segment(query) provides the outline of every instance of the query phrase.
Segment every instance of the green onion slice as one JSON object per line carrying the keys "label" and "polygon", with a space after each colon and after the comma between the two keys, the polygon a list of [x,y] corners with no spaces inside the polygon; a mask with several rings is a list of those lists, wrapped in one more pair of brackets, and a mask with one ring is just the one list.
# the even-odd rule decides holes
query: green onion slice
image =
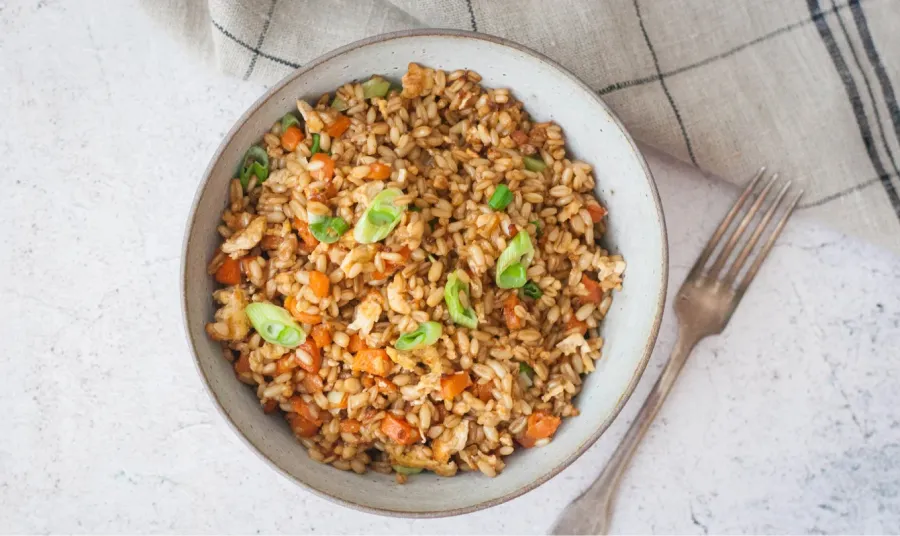
{"label": "green onion slice", "polygon": [[533,220],[529,222],[529,223],[535,226],[536,230],[536,238],[540,238],[542,234],[542,224],[540,220]]}
{"label": "green onion slice", "polygon": [[539,299],[542,295],[542,291],[538,285],[532,281],[527,281],[521,289],[521,292],[527,297],[533,299]]}
{"label": "green onion slice", "polygon": [[396,206],[393,201],[404,193],[398,188],[387,188],[376,195],[357,223],[354,229],[354,238],[359,243],[365,244],[374,243],[386,238],[399,223],[406,209],[406,205]]}
{"label": "green onion slice", "polygon": [[417,474],[422,472],[423,468],[417,468],[409,467],[398,465],[391,465],[395,472],[405,475],[409,476],[410,475]]}
{"label": "green onion slice", "polygon": [[526,363],[520,361],[519,366],[519,370],[520,374],[524,374],[530,378],[533,378],[535,373],[534,369]]}
{"label": "green onion slice", "polygon": [[260,183],[264,182],[267,178],[269,173],[269,159],[266,151],[258,146],[251,146],[244,155],[243,162],[240,170],[239,179],[245,192],[249,184],[251,176],[255,175]]}
{"label": "green onion slice", "polygon": [[429,321],[420,324],[416,330],[404,334],[399,337],[395,345],[395,348],[402,351],[415,350],[433,345],[440,337],[442,333],[442,326],[437,322]]}
{"label": "green onion slice", "polygon": [[317,133],[312,134],[312,139],[311,154],[313,155],[320,151],[320,135],[321,134]]}
{"label": "green onion slice", "polygon": [[296,347],[305,341],[306,333],[295,321],[286,309],[266,302],[249,303],[245,308],[245,312],[254,328],[265,341],[289,348]]}
{"label": "green onion slice", "polygon": [[521,288],[527,282],[526,271],[534,256],[534,250],[528,232],[520,231],[501,254],[496,263],[496,275],[495,280],[498,287],[506,289],[513,288]]}
{"label": "green onion slice", "polygon": [[504,184],[500,184],[496,188],[488,203],[489,206],[495,211],[502,211],[508,206],[513,199],[513,195],[509,188]]}
{"label": "green onion slice", "polygon": [[329,244],[333,243],[340,239],[349,229],[349,225],[342,217],[310,216],[309,228],[314,237],[321,242]]}
{"label": "green onion slice", "polygon": [[336,95],[331,104],[331,108],[341,112],[345,111],[349,108],[349,104],[340,97]]}
{"label": "green onion slice", "polygon": [[473,329],[478,326],[478,320],[475,312],[469,304],[469,285],[461,280],[455,271],[448,276],[444,291],[444,296],[450,318],[457,324]]}
{"label": "green onion slice", "polygon": [[282,132],[286,131],[290,126],[296,126],[301,129],[300,121],[297,118],[297,117],[290,113],[284,115],[281,121]]}
{"label": "green onion slice", "polygon": [[535,172],[540,172],[544,170],[547,166],[543,159],[534,157],[524,156],[523,159],[524,165],[527,170]]}
{"label": "green onion slice", "polygon": [[364,95],[364,99],[370,99],[374,97],[384,97],[388,92],[390,88],[390,82],[381,77],[376,75],[371,78],[362,84]]}

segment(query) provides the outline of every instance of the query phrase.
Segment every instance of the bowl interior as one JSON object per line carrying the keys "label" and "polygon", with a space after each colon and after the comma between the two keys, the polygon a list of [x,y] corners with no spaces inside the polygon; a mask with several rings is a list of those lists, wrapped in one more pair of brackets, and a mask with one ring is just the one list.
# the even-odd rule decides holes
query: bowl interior
{"label": "bowl interior", "polygon": [[[664,297],[667,264],[665,234],[655,189],[640,153],[616,120],[589,89],[553,63],[515,45],[488,38],[432,31],[428,34],[403,34],[377,38],[338,50],[285,80],[242,118],[213,161],[198,196],[186,236],[184,266],[185,319],[187,332],[195,351],[199,367],[213,395],[234,426],[255,449],[285,473],[319,493],[357,507],[398,515],[448,515],[473,510],[509,499],[543,482],[577,457],[605,430],[626,400],[645,365],[655,338]],[[246,148],[257,141],[282,114],[294,110],[297,97],[313,100],[347,81],[378,73],[399,80],[410,61],[450,71],[465,67],[481,74],[487,87],[509,87],[536,120],[552,120],[563,126],[571,154],[595,166],[598,196],[609,209],[607,248],[623,254],[628,264],[623,292],[617,293],[601,333],[606,342],[597,371],[586,378],[584,389],[576,400],[582,415],[564,421],[553,441],[547,447],[518,452],[508,459],[507,468],[494,480],[472,472],[445,479],[422,473],[403,486],[395,485],[390,477],[373,473],[358,475],[312,462],[281,419],[263,415],[253,390],[237,381],[229,364],[222,358],[218,345],[206,337],[203,326],[214,316],[213,283],[205,268],[220,241],[215,229],[228,196],[228,183]]]}

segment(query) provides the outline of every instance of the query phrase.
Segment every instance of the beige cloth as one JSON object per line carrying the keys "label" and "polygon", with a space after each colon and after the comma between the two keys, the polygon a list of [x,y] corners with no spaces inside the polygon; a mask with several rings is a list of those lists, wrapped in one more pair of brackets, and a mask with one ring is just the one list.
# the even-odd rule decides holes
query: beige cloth
{"label": "beige cloth", "polygon": [[396,30],[429,27],[474,30],[511,39],[538,50],[572,70],[608,102],[637,139],[731,181],[744,182],[761,164],[804,182],[807,192],[801,207],[843,229],[900,251],[900,114],[894,88],[900,89],[900,0],[582,0],[237,0],[145,0],[146,9],[225,71],[243,78],[272,84],[306,62],[334,48],[365,37]]}

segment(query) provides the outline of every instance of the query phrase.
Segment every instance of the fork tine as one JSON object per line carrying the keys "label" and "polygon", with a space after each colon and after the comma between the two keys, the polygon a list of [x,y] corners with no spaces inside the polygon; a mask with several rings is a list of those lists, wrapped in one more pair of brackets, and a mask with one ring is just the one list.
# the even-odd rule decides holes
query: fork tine
{"label": "fork tine", "polygon": [[783,201],[793,181],[788,180],[782,187],[777,196],[768,209],[756,227],[747,243],[740,252],[738,256],[730,268],[724,279],[727,285],[732,285],[743,267],[745,263],[769,222]]}
{"label": "fork tine", "polygon": [[752,220],[756,215],[778,177],[777,172],[769,179],[752,204],[731,235],[717,258],[708,271],[708,277],[715,278],[728,260],[738,241],[743,235]]}
{"label": "fork tine", "polygon": [[736,300],[740,300],[754,278],[760,267],[770,251],[803,194],[802,189],[794,198],[777,224],[775,228],[750,267],[736,290]]}
{"label": "fork tine", "polygon": [[766,169],[765,167],[761,167],[742,193],[731,209],[726,215],[706,245],[692,268],[688,278],[698,275],[714,250],[721,238],[727,230],[733,220],[762,177]]}

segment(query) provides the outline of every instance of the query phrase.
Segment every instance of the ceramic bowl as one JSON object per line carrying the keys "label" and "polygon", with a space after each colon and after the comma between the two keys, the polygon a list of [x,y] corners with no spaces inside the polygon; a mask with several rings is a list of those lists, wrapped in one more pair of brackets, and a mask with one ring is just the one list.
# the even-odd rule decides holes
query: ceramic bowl
{"label": "ceramic bowl", "polygon": [[[432,517],[461,514],[499,504],[531,490],[561,471],[594,443],[621,410],[643,372],[654,344],[663,310],[667,277],[667,245],[663,216],[656,187],[642,155],[618,119],[591,89],[550,59],[510,41],[466,32],[427,30],[382,35],[345,46],[309,63],[273,87],[239,119],[212,159],[197,192],[187,224],[183,255],[183,309],[186,332],[201,375],[218,408],[247,445],[284,475],[313,492],[340,503],[377,514],[416,517]],[[254,390],[238,382],[216,343],[205,336],[204,325],[214,317],[213,284],[205,269],[220,241],[216,228],[228,197],[228,184],[246,148],[257,141],[279,117],[294,109],[297,97],[313,100],[352,79],[364,79],[375,73],[399,80],[410,61],[450,71],[464,67],[481,73],[485,87],[509,87],[535,119],[555,121],[564,128],[570,153],[594,166],[597,182],[596,193],[610,212],[605,247],[624,256],[627,262],[624,290],[615,294],[613,305],[600,331],[606,342],[596,371],[588,376],[576,401],[582,415],[565,420],[549,446],[519,450],[507,459],[507,467],[494,479],[472,471],[448,478],[422,473],[400,487],[393,478],[373,472],[363,475],[341,471],[309,459],[282,419],[263,415]]]}

